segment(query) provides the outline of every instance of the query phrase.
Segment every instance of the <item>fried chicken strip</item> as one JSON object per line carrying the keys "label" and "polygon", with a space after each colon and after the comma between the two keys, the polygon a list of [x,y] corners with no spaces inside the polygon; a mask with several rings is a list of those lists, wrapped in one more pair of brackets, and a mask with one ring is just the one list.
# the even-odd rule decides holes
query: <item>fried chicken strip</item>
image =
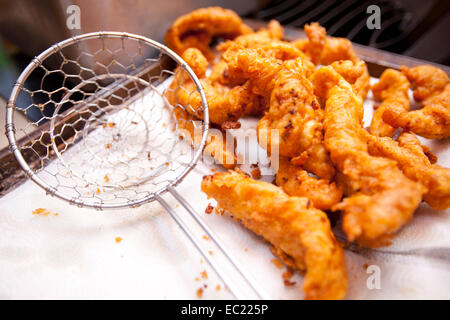
{"label": "fried chicken strip", "polygon": [[326,36],[326,30],[316,22],[305,25],[304,29],[308,39],[299,39],[292,44],[309,56],[314,64],[328,65],[336,61],[343,60],[349,60],[356,62],[358,59],[353,49],[352,44],[348,39],[344,38],[332,37]]}
{"label": "fried chicken strip", "polygon": [[176,19],[165,35],[165,44],[170,48],[180,55],[187,49],[193,47],[201,50],[206,57],[210,61],[214,60],[215,56],[211,51],[209,46],[214,37],[218,37],[233,38],[240,35],[252,32],[251,28],[245,25],[237,14],[231,10],[225,9],[218,7],[209,7],[195,10]]}
{"label": "fried chicken strip", "polygon": [[[204,76],[209,63],[199,49],[193,48],[189,48],[182,54],[182,58],[186,61],[200,79],[203,88],[208,102],[210,121],[215,124],[220,125],[228,121],[236,121],[243,115],[247,107],[253,100],[250,83],[245,83],[241,85],[230,88],[218,83],[214,83]],[[170,87],[170,91],[172,91],[171,100],[171,104],[180,104],[184,106],[186,110],[199,119],[203,119],[202,104],[200,93],[196,90],[196,86],[186,73],[177,67],[175,78]]]}
{"label": "fried chicken strip", "polygon": [[387,137],[376,137],[368,134],[368,142],[369,152],[376,156],[382,156],[396,161],[398,165],[405,175],[409,178],[424,185],[428,190],[424,197],[425,201],[436,210],[443,210],[450,207],[450,169],[431,163],[428,154],[429,150],[426,147],[422,146],[416,136],[411,133],[404,132],[399,136],[397,142]]}
{"label": "fried chicken strip", "polygon": [[367,94],[370,87],[370,76],[367,67],[366,63],[362,60],[356,60],[355,62],[348,60],[341,60],[331,63],[332,68],[338,72],[347,82],[351,84],[354,91],[358,95],[364,100]]}
{"label": "fried chicken strip", "polygon": [[395,128],[384,122],[383,117],[385,110],[394,108],[393,109],[408,111],[410,106],[410,101],[408,93],[409,87],[409,81],[402,73],[393,69],[386,69],[382,74],[378,82],[372,86],[372,91],[375,99],[382,102],[380,106],[375,110],[370,127],[370,133],[376,136],[383,136],[392,137],[395,131]]}
{"label": "fried chicken strip", "polygon": [[305,197],[311,200],[316,208],[323,210],[331,209],[333,206],[340,202],[343,193],[342,188],[338,187],[335,183],[328,180],[315,178],[311,176],[300,166],[294,165],[288,158],[280,156],[279,161],[279,167],[276,176],[276,184],[281,187],[288,195],[292,196]]}
{"label": "fried chicken strip", "polygon": [[383,121],[394,127],[402,127],[407,131],[411,131],[426,138],[433,139],[444,139],[450,137],[450,84],[447,84],[443,90],[439,94],[429,97],[422,102],[423,109],[406,112],[398,108],[390,108],[384,111],[383,116]]}
{"label": "fried chicken strip", "polygon": [[[177,67],[174,79],[165,95],[169,103],[173,107],[173,111],[177,120],[177,127],[179,131],[184,130],[184,136],[189,139],[192,146],[196,146],[200,143],[201,137],[201,131],[195,131],[194,120],[203,118],[200,116],[194,117],[196,114],[194,109],[190,108],[186,101],[179,101],[180,95],[179,90],[183,90],[183,92],[194,92],[195,86],[187,73]],[[222,164],[224,167],[229,169],[234,168],[237,162],[237,158],[234,152],[234,148],[230,148],[226,142],[226,133],[222,131],[217,134],[210,132],[205,147],[204,153],[214,158],[218,164]],[[199,78],[205,77],[206,70],[208,66],[208,62],[201,52],[195,48],[190,48],[184,51],[182,57],[194,71]],[[199,100],[195,102],[198,110],[201,110],[201,99],[197,92],[197,97]]]}
{"label": "fried chicken strip", "polygon": [[288,196],[279,188],[269,183],[252,180],[244,174],[233,171],[203,177],[202,189],[208,196],[217,200],[219,207],[232,213],[233,217],[239,220],[248,228],[265,239],[288,255],[293,258],[298,269],[307,271],[302,286],[307,299],[343,299],[347,290],[347,279],[343,251],[339,246],[334,237],[326,214],[319,210],[312,207],[308,199]]}
{"label": "fried chicken strip", "polygon": [[262,45],[268,44],[272,42],[277,40],[281,40],[284,32],[282,27],[277,20],[271,20],[266,28],[262,28],[255,32],[252,32],[241,35],[232,40],[228,40],[217,45],[216,49],[220,51],[225,52],[230,46],[237,45],[241,47],[248,48],[256,48]]}
{"label": "fried chicken strip", "polygon": [[425,191],[423,186],[405,177],[398,167],[395,161],[384,158],[369,155],[364,130],[362,126],[363,106],[361,98],[355,94],[350,84],[331,67],[321,67],[310,78],[316,89],[316,93],[321,95],[326,101],[324,125],[325,133],[325,146],[329,151],[333,162],[339,171],[346,190],[349,196],[332,209],[343,211],[343,229],[350,241],[355,241],[365,247],[375,247],[388,245],[394,233],[409,221],[420,202]]}
{"label": "fried chicken strip", "polygon": [[449,80],[447,74],[442,70],[436,67],[428,65],[422,65],[412,68],[408,68],[404,66],[400,68],[402,73],[406,76],[411,83],[414,99],[419,102],[424,100],[432,96],[440,93],[444,89],[447,84]]}
{"label": "fried chicken strip", "polygon": [[[304,76],[310,73],[309,67],[304,68],[304,60],[300,58],[283,62],[277,59],[265,56],[260,49],[241,49],[229,56],[229,51],[223,55],[229,66],[229,71],[231,75],[236,73],[240,76],[250,80],[252,84],[254,93],[269,98],[269,110],[259,122],[257,127],[259,144],[270,153],[272,147],[276,147],[280,155],[292,158],[299,157],[305,160],[301,163],[305,169],[322,178],[331,180],[334,175],[334,168],[329,160],[328,153],[323,146],[322,125],[322,119],[323,113],[314,95],[314,90],[309,80]],[[272,141],[272,130],[278,130],[279,134],[276,141]]]}
{"label": "fried chicken strip", "polygon": [[[204,154],[211,156],[216,160],[216,164],[223,165],[226,169],[231,169],[235,167],[237,163],[237,157],[234,151],[227,143],[226,138],[226,133],[223,131],[210,131],[205,145]],[[199,127],[198,131],[194,125],[195,119],[186,111],[179,107],[174,107],[173,111],[177,120],[177,129],[188,141],[193,147],[198,147],[200,144],[202,132]],[[196,125],[200,127],[200,124]]]}

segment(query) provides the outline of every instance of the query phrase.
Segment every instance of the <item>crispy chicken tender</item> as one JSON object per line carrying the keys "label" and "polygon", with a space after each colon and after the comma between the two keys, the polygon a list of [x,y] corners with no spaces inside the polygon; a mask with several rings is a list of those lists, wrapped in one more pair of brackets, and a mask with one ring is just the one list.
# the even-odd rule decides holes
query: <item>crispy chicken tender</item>
{"label": "crispy chicken tender", "polygon": [[[189,90],[189,92],[195,91],[195,86],[187,73],[178,68],[176,71],[174,80],[165,94],[168,101],[173,107],[173,111],[177,120],[177,127],[179,131],[184,130],[184,136],[189,139],[191,145],[195,146],[199,145],[201,138],[201,130],[195,131],[194,121],[202,117],[193,117],[193,115],[197,115],[194,110],[189,108],[185,101],[179,101],[180,95],[179,90]],[[210,131],[205,147],[204,153],[211,156],[216,160],[218,164],[222,164],[225,168],[229,169],[234,168],[237,162],[237,158],[235,154],[234,149],[227,145],[226,136],[224,130],[219,134],[214,134],[214,132]],[[199,78],[204,78],[208,64],[207,60],[199,50],[195,48],[189,48],[183,53],[182,57],[194,71]],[[201,105],[201,97],[197,94],[199,100],[195,102],[200,111]]]}
{"label": "crispy chicken tender", "polygon": [[288,196],[281,189],[269,183],[252,180],[244,174],[233,171],[203,177],[202,189],[208,196],[217,200],[218,206],[230,212],[234,218],[239,220],[248,228],[265,239],[291,257],[295,262],[296,268],[307,271],[303,282],[303,290],[307,299],[344,299],[347,289],[347,279],[343,251],[338,244],[331,230],[329,221],[325,213],[311,206],[309,199]]}
{"label": "crispy chicken tender", "polygon": [[[228,121],[237,121],[244,113],[246,108],[252,101],[251,87],[249,82],[231,88],[212,81],[205,77],[206,70],[208,65],[207,61],[199,49],[193,48],[189,48],[183,53],[182,57],[199,77],[208,102],[210,121],[215,124],[220,125]],[[172,93],[170,102],[173,104],[180,104],[187,108],[185,109],[199,119],[203,119],[202,104],[200,94],[197,90],[194,83],[185,72],[177,68],[176,76],[170,87]]]}
{"label": "crispy chicken tender", "polygon": [[423,65],[412,68],[408,68],[404,66],[400,68],[402,73],[406,76],[411,83],[414,99],[419,102],[424,100],[432,96],[440,93],[444,88],[447,84],[449,80],[447,74],[442,70],[438,68],[428,65]]}
{"label": "crispy chicken tender", "polygon": [[334,205],[340,202],[343,193],[342,188],[338,187],[335,183],[328,180],[315,178],[309,175],[307,171],[303,170],[302,167],[294,165],[287,157],[280,157],[278,170],[276,174],[276,184],[281,187],[288,195],[292,196],[305,197],[311,200],[316,208],[323,210],[331,209]]}
{"label": "crispy chicken tender", "polygon": [[361,245],[367,247],[377,247],[389,244],[391,236],[411,219],[415,210],[419,204],[425,191],[422,185],[406,178],[397,166],[396,161],[369,155],[365,133],[362,127],[363,106],[361,98],[354,93],[351,85],[330,67],[321,67],[310,77],[316,88],[316,92],[326,99],[324,126],[325,132],[325,146],[329,151],[333,162],[339,171],[349,197],[344,200],[332,209],[343,211],[343,229],[350,241],[356,241]]}
{"label": "crispy chicken tender", "polygon": [[382,74],[378,82],[372,86],[372,91],[375,99],[382,102],[373,115],[372,121],[370,127],[370,133],[377,136],[385,136],[392,137],[395,131],[395,128],[384,122],[383,117],[385,110],[393,108],[399,110],[408,111],[410,107],[410,101],[408,93],[409,87],[409,81],[402,73],[393,69],[386,69]]}
{"label": "crispy chicken tender", "polygon": [[[235,167],[237,163],[237,157],[233,148],[230,147],[226,140],[226,133],[222,131],[220,134],[216,134],[210,131],[205,145],[204,154],[208,155],[214,158],[217,164],[222,164],[226,169],[231,169]],[[196,131],[194,124],[195,119],[186,111],[179,107],[175,107],[173,111],[177,120],[177,129],[189,142],[193,146],[197,146],[200,144],[202,131],[199,124]]]}
{"label": "crispy chicken tender", "polygon": [[364,100],[366,96],[370,87],[370,76],[367,67],[366,63],[362,60],[358,60],[354,62],[349,60],[339,60],[341,61],[336,61],[331,64],[334,70],[338,72],[347,82],[351,84],[354,91],[359,96]]}
{"label": "crispy chicken tender", "polygon": [[[215,124],[220,125],[228,121],[236,121],[242,116],[251,96],[251,86],[248,82],[241,86],[236,86],[230,89],[230,88],[224,86],[211,83],[208,79],[201,79],[201,83],[205,93],[209,108],[209,113],[210,121]],[[195,84],[191,82],[183,85],[181,88],[175,89],[175,94],[177,102],[185,106],[190,106],[186,109],[200,119],[203,119],[202,106],[200,94],[199,92],[195,90]]]}
{"label": "crispy chicken tender", "polygon": [[278,21],[272,20],[269,23],[267,28],[262,28],[255,32],[247,33],[239,36],[232,40],[225,41],[217,45],[216,49],[220,51],[225,52],[230,46],[237,45],[241,47],[248,48],[256,48],[262,45],[271,43],[277,40],[281,40],[284,32],[282,27]]}
{"label": "crispy chicken tender", "polygon": [[401,127],[408,131],[411,131],[426,138],[433,139],[444,139],[450,137],[450,84],[447,84],[443,90],[439,94],[429,97],[422,102],[423,109],[406,112],[399,108],[390,108],[384,111],[383,116],[383,121],[394,127]]}
{"label": "crispy chicken tender", "polygon": [[397,142],[387,137],[376,137],[368,134],[368,145],[370,153],[377,156],[382,156],[396,161],[398,165],[405,175],[409,178],[424,185],[428,190],[424,197],[425,201],[436,210],[443,210],[450,207],[450,169],[442,167],[431,162],[428,155],[429,151],[426,147],[422,146],[416,136],[411,133],[404,132],[399,136]]}
{"label": "crispy chicken tender", "polygon": [[193,47],[200,49],[210,62],[215,58],[209,47],[214,37],[224,37],[233,38],[240,35],[252,32],[251,28],[245,25],[237,14],[230,10],[217,7],[210,7],[195,10],[178,18],[169,29],[165,36],[165,41],[169,48],[170,48],[180,55],[188,48]]}
{"label": "crispy chicken tender", "polygon": [[[329,160],[328,153],[323,146],[322,125],[322,119],[323,113],[317,100],[314,95],[314,90],[310,82],[305,76],[311,71],[308,67],[304,68],[304,60],[300,58],[283,62],[274,58],[264,56],[260,49],[241,49],[236,52],[232,46],[233,54],[228,51],[223,55],[229,66],[229,73],[232,77],[235,74],[251,81],[254,93],[269,98],[269,110],[258,123],[258,142],[271,153],[271,147],[276,146],[280,155],[288,157],[301,157],[304,168],[322,178],[331,179],[334,175],[334,168]],[[278,130],[279,134],[275,141],[272,141],[272,130]]]}
{"label": "crispy chicken tender", "polygon": [[[309,58],[302,52],[291,45],[290,43],[282,41],[271,41],[271,42],[259,45],[257,53],[259,57],[279,59],[280,61],[293,60],[299,58],[303,59],[303,66],[306,74],[309,75],[314,71],[315,67],[309,60]],[[243,74],[238,72],[236,62],[233,65],[235,69],[230,73],[228,69],[230,62],[234,59],[236,55],[242,52],[242,50],[246,48],[237,44],[233,41],[231,41],[226,52],[225,51],[221,60],[217,64],[217,66],[213,66],[212,71],[213,77],[223,84],[230,85],[242,84],[246,79]]]}
{"label": "crispy chicken tender", "polygon": [[299,39],[292,44],[309,56],[314,64],[328,65],[335,61],[344,60],[349,60],[356,62],[358,59],[353,49],[352,44],[348,39],[326,36],[326,30],[316,22],[305,25],[304,29],[308,39]]}

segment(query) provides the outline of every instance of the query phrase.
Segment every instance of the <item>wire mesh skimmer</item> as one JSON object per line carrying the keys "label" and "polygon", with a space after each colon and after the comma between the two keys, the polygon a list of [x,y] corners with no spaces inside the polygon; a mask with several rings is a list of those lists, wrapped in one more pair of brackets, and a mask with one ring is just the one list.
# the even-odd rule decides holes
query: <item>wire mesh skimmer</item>
{"label": "wire mesh skimmer", "polygon": [[[246,298],[237,284],[237,279],[230,276],[214,258],[199,244],[198,237],[192,229],[161,196],[167,191],[188,211],[197,225],[211,238],[234,269],[256,298],[265,298],[261,290],[218,240],[185,199],[174,189],[193,168],[200,158],[207,139],[209,123],[207,102],[201,83],[192,70],[180,57],[166,47],[150,39],[141,36],[116,32],[96,32],[73,37],[54,45],[33,59],[20,76],[14,86],[7,105],[6,122],[6,132],[11,150],[27,175],[50,195],[63,199],[74,205],[102,210],[137,206],[155,200],[163,206],[237,298]],[[173,98],[179,89],[190,97],[195,95],[201,99],[201,106],[182,105]],[[14,128],[15,113],[22,113],[31,120],[25,128]],[[26,138],[16,139],[16,134]]]}

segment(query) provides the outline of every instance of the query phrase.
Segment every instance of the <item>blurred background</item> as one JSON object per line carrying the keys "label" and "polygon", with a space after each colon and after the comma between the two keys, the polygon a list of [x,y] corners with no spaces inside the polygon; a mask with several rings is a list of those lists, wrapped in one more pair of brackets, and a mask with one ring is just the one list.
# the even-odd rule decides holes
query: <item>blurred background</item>
{"label": "blurred background", "polygon": [[[4,126],[5,101],[9,96],[12,84],[32,58],[53,44],[74,35],[101,30],[124,31],[143,35],[159,41],[163,40],[165,32],[177,17],[197,8],[217,5],[232,9],[242,16],[251,19],[265,21],[276,19],[282,24],[301,29],[305,23],[316,21],[326,27],[329,34],[334,36],[345,37],[356,43],[445,65],[450,65],[450,45],[449,41],[450,23],[450,1],[396,0],[367,1],[347,0],[222,0],[205,1],[197,0],[173,0],[167,1],[145,0],[40,0],[0,0],[0,127]],[[381,13],[381,28],[371,30],[367,28],[366,22],[369,15],[366,8],[371,5],[378,5]],[[80,7],[80,28],[70,30],[67,26],[67,20],[71,13],[66,10],[72,5]],[[6,145],[6,139],[1,135],[0,150]],[[25,117],[15,121],[26,121]]]}

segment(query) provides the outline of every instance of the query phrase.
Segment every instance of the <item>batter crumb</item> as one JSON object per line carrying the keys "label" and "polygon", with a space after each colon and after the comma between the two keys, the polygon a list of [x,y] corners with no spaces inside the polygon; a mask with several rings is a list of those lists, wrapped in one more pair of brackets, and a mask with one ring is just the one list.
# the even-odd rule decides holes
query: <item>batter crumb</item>
{"label": "batter crumb", "polygon": [[279,259],[273,258],[275,259],[271,259],[271,261],[278,269],[282,269],[283,266],[281,261]]}
{"label": "batter crumb", "polygon": [[211,204],[212,203],[209,203],[205,210],[206,215],[207,214],[211,214],[214,208]]}
{"label": "batter crumb", "polygon": [[251,172],[252,177],[257,180],[261,178],[261,170],[258,168],[254,169]]}
{"label": "batter crumb", "polygon": [[284,285],[287,286],[293,286],[297,283],[295,282],[293,282],[289,280],[285,279],[284,281]]}

